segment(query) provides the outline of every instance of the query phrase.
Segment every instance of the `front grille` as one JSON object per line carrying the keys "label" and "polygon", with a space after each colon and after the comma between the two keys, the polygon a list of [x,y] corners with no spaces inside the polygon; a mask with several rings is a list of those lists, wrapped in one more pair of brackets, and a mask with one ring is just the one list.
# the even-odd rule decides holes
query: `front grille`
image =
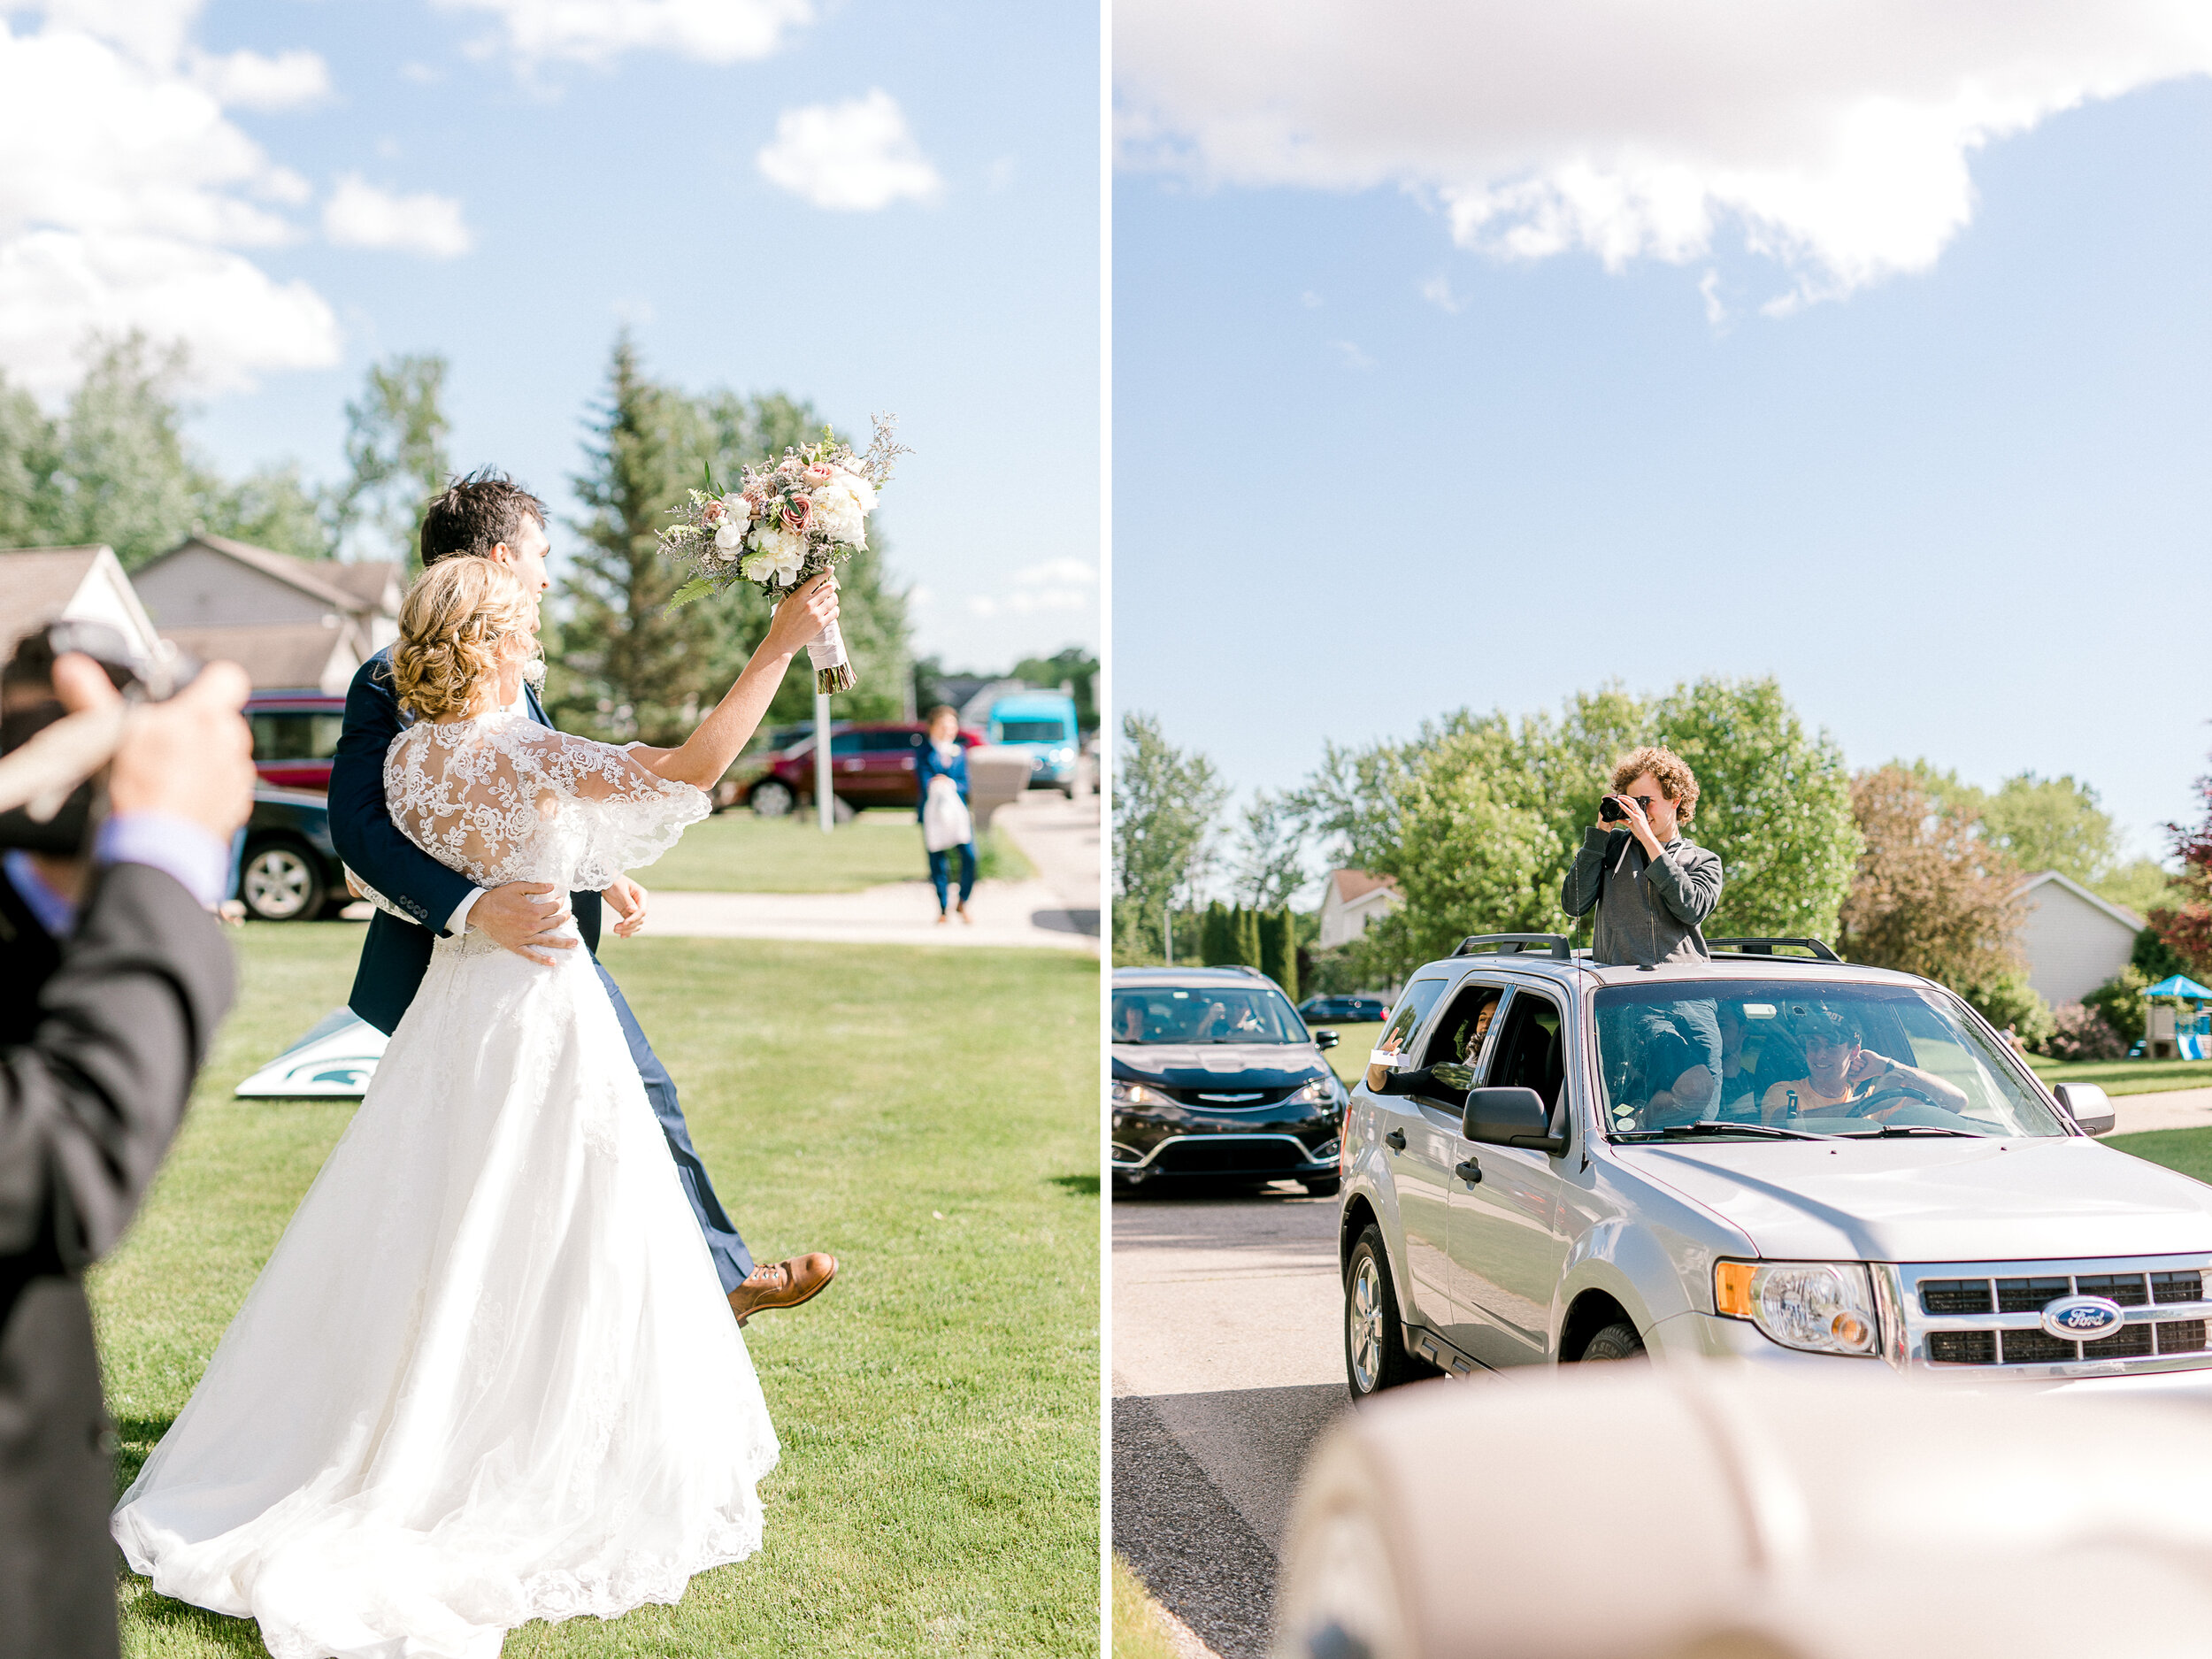
{"label": "front grille", "polygon": [[1256,1110],[1280,1103],[1290,1096],[1297,1087],[1243,1087],[1230,1081],[1201,1088],[1170,1087],[1157,1084],[1148,1085],[1175,1102],[1209,1112],[1224,1110],[1237,1111]]}
{"label": "front grille", "polygon": [[[2116,1371],[2177,1369],[2212,1359],[2207,1339],[2212,1325],[2212,1302],[2207,1302],[2205,1278],[2212,1256],[2193,1257],[1933,1265],[1877,1269],[1891,1287],[1889,1306],[1902,1320],[1901,1340],[1892,1349],[1893,1359],[1940,1368],[2026,1368],[2037,1375],[2111,1375]],[[2037,1317],[2053,1302],[2073,1295],[2096,1296],[2117,1305],[2127,1317],[2114,1334],[2091,1342],[2051,1336]]]}
{"label": "front grille", "polygon": [[1308,1161],[1295,1142],[1279,1137],[1204,1136],[1178,1140],[1162,1147],[1155,1160],[1155,1167],[1164,1171],[1181,1173],[1257,1173],[1294,1170]]}

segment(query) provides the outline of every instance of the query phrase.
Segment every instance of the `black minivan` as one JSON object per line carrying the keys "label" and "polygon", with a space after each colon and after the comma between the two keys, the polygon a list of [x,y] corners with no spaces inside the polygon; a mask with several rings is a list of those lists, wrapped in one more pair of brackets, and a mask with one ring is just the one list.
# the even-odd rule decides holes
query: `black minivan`
{"label": "black minivan", "polygon": [[1321,1054],[1338,1041],[1333,1031],[1310,1032],[1275,981],[1248,967],[1123,968],[1114,973],[1111,1016],[1111,1163],[1115,1188],[1123,1192],[1193,1182],[1260,1185],[1278,1179],[1295,1180],[1317,1196],[1334,1194],[1339,1187],[1339,1138],[1348,1093]]}

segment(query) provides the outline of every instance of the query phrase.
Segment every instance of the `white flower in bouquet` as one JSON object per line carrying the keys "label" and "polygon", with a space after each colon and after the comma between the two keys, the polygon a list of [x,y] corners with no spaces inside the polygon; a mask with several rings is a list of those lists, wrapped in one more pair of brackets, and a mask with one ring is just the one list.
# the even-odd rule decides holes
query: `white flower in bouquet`
{"label": "white flower in bouquet", "polygon": [[720,501],[707,503],[707,518],[713,526],[713,545],[726,560],[735,558],[744,539],[752,511],[751,503],[742,495],[732,495]]}
{"label": "white flower in bouquet", "polygon": [[805,562],[806,542],[804,534],[765,523],[754,531],[751,539],[756,551],[742,561],[739,571],[747,579],[784,587],[795,581]]}
{"label": "white flower in bouquet", "polygon": [[864,514],[874,511],[878,502],[878,491],[875,484],[854,465],[839,465],[835,482],[841,484],[853,495]]}
{"label": "white flower in bouquet", "polygon": [[811,504],[810,527],[828,537],[833,543],[858,549],[865,547],[865,510],[856,494],[841,479],[824,484],[813,491],[810,498]]}

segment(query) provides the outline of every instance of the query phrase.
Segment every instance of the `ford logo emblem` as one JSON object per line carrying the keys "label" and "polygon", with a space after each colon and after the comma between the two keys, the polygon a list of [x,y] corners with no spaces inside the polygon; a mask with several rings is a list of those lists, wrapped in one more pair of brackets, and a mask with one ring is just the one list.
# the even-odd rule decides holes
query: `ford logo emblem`
{"label": "ford logo emblem", "polygon": [[2053,1337],[2066,1340],[2093,1342],[2112,1336],[2123,1327],[2124,1315],[2120,1305],[2106,1298],[2078,1294],[2054,1301],[2044,1307],[2040,1319],[2043,1329]]}

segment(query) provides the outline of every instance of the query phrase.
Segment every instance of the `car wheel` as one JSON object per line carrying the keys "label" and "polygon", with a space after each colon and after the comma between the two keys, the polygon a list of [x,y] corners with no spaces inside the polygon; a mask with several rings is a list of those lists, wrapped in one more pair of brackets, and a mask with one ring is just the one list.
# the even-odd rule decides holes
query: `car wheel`
{"label": "car wheel", "polygon": [[1647,1358],[1644,1342],[1632,1325],[1625,1321],[1617,1321],[1601,1329],[1586,1343],[1580,1356],[1582,1362],[1616,1361]]}
{"label": "car wheel", "polygon": [[750,793],[747,802],[757,817],[766,818],[775,818],[789,816],[795,803],[795,798],[790,787],[778,780],[769,779],[757,785]]}
{"label": "car wheel", "polygon": [[1348,1263],[1344,1280],[1345,1342],[1348,1393],[1355,1402],[1433,1372],[1407,1352],[1380,1228],[1371,1224],[1362,1232]]}
{"label": "car wheel", "polygon": [[1340,1189],[1340,1176],[1302,1180],[1300,1184],[1310,1195],[1319,1197],[1333,1197],[1337,1195]]}
{"label": "car wheel", "polygon": [[320,914],[327,894],[318,860],[307,846],[284,840],[260,843],[247,849],[241,878],[241,897],[249,914],[265,922],[312,919]]}

